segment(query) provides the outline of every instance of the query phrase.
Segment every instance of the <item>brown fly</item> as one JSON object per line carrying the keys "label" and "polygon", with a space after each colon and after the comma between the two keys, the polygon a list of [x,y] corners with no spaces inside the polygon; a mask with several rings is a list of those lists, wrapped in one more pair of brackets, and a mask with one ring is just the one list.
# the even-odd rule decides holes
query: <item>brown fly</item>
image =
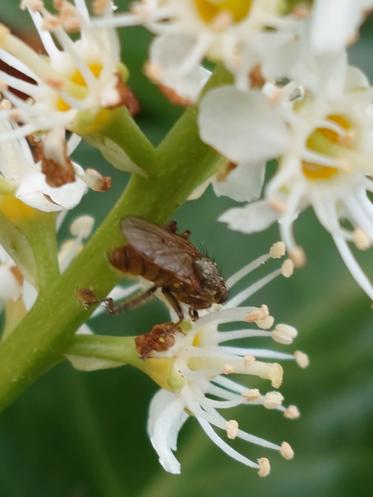
{"label": "brown fly", "polygon": [[172,306],[181,321],[184,316],[181,303],[187,304],[189,308],[189,313],[193,320],[198,319],[198,309],[208,309],[213,303],[222,303],[227,299],[228,290],[215,262],[200,252],[188,239],[191,232],[187,231],[178,235],[176,221],[164,228],[138,217],[125,217],[121,222],[121,229],[128,243],[115,249],[109,256],[110,263],[121,272],[132,275],[141,276],[154,283],[148,290],[131,300],[116,304],[107,299],[107,307],[109,312],[116,313],[143,303],[148,298],[159,288]]}
{"label": "brown fly", "polygon": [[163,323],[154,325],[148,333],[140,335],[135,338],[136,349],[142,359],[146,359],[152,356],[153,352],[162,352],[166,351],[174,345],[176,332],[182,333],[181,330],[177,324],[170,322]]}

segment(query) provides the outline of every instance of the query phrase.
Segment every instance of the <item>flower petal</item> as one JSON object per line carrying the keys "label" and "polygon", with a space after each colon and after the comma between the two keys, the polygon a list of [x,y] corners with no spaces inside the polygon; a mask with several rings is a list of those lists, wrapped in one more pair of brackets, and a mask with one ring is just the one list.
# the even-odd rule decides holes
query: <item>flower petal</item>
{"label": "flower petal", "polygon": [[180,474],[180,464],[171,450],[176,450],[177,435],[188,417],[184,410],[185,405],[182,399],[173,394],[163,389],[156,393],[151,402],[150,406],[147,431],[153,447],[158,454],[160,463],[165,470],[173,474]]}
{"label": "flower petal", "polygon": [[241,164],[232,171],[224,181],[215,180],[213,184],[216,195],[220,196],[222,195],[227,196],[237,201],[247,201],[249,202],[258,199],[260,196],[264,181],[265,171],[265,165],[261,162],[256,164]]}
{"label": "flower petal", "polygon": [[239,208],[232,208],[225,212],[219,217],[219,221],[227,223],[230,229],[246,233],[258,232],[266,229],[274,222],[278,219],[278,214],[275,210],[271,208],[265,200],[264,200]]}
{"label": "flower petal", "polygon": [[280,110],[273,107],[263,94],[258,91],[241,92],[232,86],[225,86],[209,92],[202,100],[199,117],[199,127],[202,140],[215,148],[233,162],[255,163],[268,160],[277,156],[283,151],[287,143],[287,129]]}
{"label": "flower petal", "polygon": [[58,211],[64,209],[70,209],[78,205],[82,197],[87,192],[87,186],[80,178],[76,178],[75,182],[67,183],[60,187],[52,187],[46,182],[46,178],[43,173],[35,171],[27,174],[22,179],[16,193],[16,197],[31,206],[37,209],[48,212]]}

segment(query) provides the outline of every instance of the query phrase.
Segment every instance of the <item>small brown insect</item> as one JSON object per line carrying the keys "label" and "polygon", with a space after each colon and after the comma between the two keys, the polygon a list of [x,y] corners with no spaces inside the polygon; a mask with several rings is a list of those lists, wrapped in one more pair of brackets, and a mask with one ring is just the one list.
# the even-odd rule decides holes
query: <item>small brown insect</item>
{"label": "small brown insect", "polygon": [[176,332],[182,332],[177,324],[170,322],[157,324],[147,333],[136,337],[135,339],[136,349],[142,359],[150,358],[153,352],[161,352],[166,351],[174,345]]}
{"label": "small brown insect", "polygon": [[177,227],[176,222],[172,222],[168,227],[164,228],[140,218],[130,216],[123,219],[121,223],[121,229],[129,244],[117,248],[108,256],[112,265],[124,273],[142,276],[146,279],[151,281],[155,284],[142,295],[136,297],[132,300],[117,305],[108,303],[108,310],[115,313],[141,303],[160,287],[163,293],[176,312],[181,322],[184,316],[180,303],[189,304],[189,313],[193,320],[198,319],[198,309],[207,309],[214,303],[222,303],[227,299],[228,291],[224,281],[220,275],[216,263],[203,254],[188,240],[190,232],[186,231],[181,235],[176,233]]}

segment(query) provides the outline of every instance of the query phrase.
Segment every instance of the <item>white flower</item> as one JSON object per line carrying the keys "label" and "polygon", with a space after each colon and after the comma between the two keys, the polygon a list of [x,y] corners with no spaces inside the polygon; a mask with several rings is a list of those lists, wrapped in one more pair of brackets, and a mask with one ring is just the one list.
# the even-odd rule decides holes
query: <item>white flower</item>
{"label": "white flower", "polygon": [[[278,360],[296,360],[301,367],[307,367],[308,357],[300,352],[290,354],[263,349],[249,348],[243,345],[235,346],[229,342],[257,337],[272,339],[283,344],[291,344],[297,333],[296,329],[288,325],[280,324],[276,326],[267,306],[255,307],[236,307],[285,270],[283,266],[239,293],[223,306],[215,306],[196,322],[184,321],[182,327],[188,331],[176,334],[174,346],[164,352],[154,352],[151,360],[170,358],[173,362],[173,378],[179,386],[174,391],[160,390],[152,400],[149,413],[148,430],[151,442],[159,457],[160,462],[165,469],[172,473],[180,473],[180,465],[173,453],[176,449],[178,433],[189,416],[193,417],[205,433],[221,450],[234,459],[252,468],[257,469],[260,476],[266,476],[270,470],[269,460],[265,458],[251,460],[236,450],[215,431],[219,429],[226,433],[228,440],[239,438],[267,449],[279,451],[285,459],[293,458],[293,451],[288,443],[275,444],[242,430],[235,419],[224,418],[219,411],[236,407],[241,405],[260,406],[281,411],[288,418],[295,418],[300,414],[295,406],[283,407],[283,396],[277,390],[262,393],[257,389],[242,385],[228,376],[233,374],[268,380],[275,389],[279,388],[282,382],[283,370]],[[248,273],[260,266],[269,259],[281,257],[285,251],[283,244],[279,243],[273,246],[269,254],[260,257],[228,279],[227,285],[231,288]],[[220,331],[218,326],[228,323],[240,323],[239,327],[232,331]]]}
{"label": "white flower", "polygon": [[[0,204],[9,204],[10,197],[14,197],[26,204],[36,209],[47,212],[59,211],[72,208],[78,205],[87,190],[83,169],[69,159],[69,155],[77,145],[74,135],[66,144],[65,137],[65,132],[61,127],[50,131],[33,149],[29,144],[26,138],[18,135],[19,127],[4,119],[0,124],[0,132],[9,135],[13,133],[14,139],[2,142],[0,137]],[[39,156],[36,160],[35,155]]]}
{"label": "white flower", "polygon": [[127,26],[141,23],[156,35],[150,51],[151,78],[161,84],[172,88],[181,96],[192,100],[196,98],[204,82],[206,75],[200,65],[206,57],[213,62],[220,61],[235,75],[238,85],[248,87],[250,71],[256,66],[269,64],[275,50],[277,58],[288,42],[294,39],[302,21],[297,16],[283,15],[283,2],[279,0],[227,0],[219,2],[212,0],[143,0],[134,4],[131,12],[116,15],[110,20],[92,20],[92,26]]}
{"label": "white flower", "polygon": [[311,42],[313,50],[318,53],[328,53],[341,51],[350,43],[356,40],[358,30],[368,10],[373,7],[373,0],[316,0],[314,5],[313,12],[311,35]]}
{"label": "white flower", "polygon": [[[260,194],[262,178],[266,160],[280,157],[277,171],[265,187],[263,199],[244,207],[229,209],[219,219],[234,229],[247,233],[263,230],[278,219],[282,236],[291,255],[297,264],[304,263],[304,255],[294,240],[293,225],[299,213],[311,205],[320,222],[333,238],[341,256],[354,278],[364,291],[373,299],[373,287],[353,256],[348,244],[352,242],[360,249],[368,249],[373,243],[373,208],[367,192],[373,191],[373,152],[372,148],[373,118],[371,104],[373,93],[372,88],[368,86],[365,75],[355,68],[346,66],[346,58],[339,56],[335,59],[320,60],[319,75],[316,71],[310,89],[299,88],[292,83],[282,88],[267,84],[264,90],[267,100],[260,94],[238,92],[233,88],[221,88],[210,93],[201,101],[200,128],[202,139],[218,150],[229,159],[238,163],[240,181],[228,175],[225,191],[235,199],[251,201]],[[222,108],[226,112],[223,119]]]}
{"label": "white flower", "polygon": [[[111,108],[121,104],[120,88],[124,69],[120,64],[120,46],[114,29],[88,28],[90,21],[89,13],[84,0],[75,1],[75,6],[64,0],[56,1],[57,15],[49,13],[41,0],[27,0],[22,2],[22,7],[28,9],[47,55],[39,54],[9,32],[5,26],[0,26],[0,57],[3,62],[21,72],[34,82],[26,81],[1,70],[0,75],[3,95],[11,102],[14,108],[2,111],[0,115],[2,119],[10,118],[22,123],[16,136],[27,136],[33,133],[59,127],[71,130],[78,128],[81,133],[90,133],[99,127],[103,118],[100,112],[103,108]],[[112,14],[111,2],[106,2],[100,14],[104,18],[109,18]],[[26,101],[13,93],[8,87],[18,90],[31,98]],[[80,30],[80,37],[73,41],[67,32]],[[15,138],[14,133],[5,133],[0,136],[1,142],[10,138]],[[96,3],[97,9],[101,6]]]}

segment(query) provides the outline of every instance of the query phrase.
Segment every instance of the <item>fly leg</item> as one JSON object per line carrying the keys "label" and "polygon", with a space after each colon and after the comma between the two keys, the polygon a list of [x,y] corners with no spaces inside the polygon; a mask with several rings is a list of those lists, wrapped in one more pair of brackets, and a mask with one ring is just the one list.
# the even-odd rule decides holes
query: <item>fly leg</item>
{"label": "fly leg", "polygon": [[184,318],[184,314],[183,311],[179,302],[175,296],[170,290],[169,288],[163,286],[162,291],[163,295],[164,295],[169,303],[176,313],[179,319],[179,321],[175,324],[179,324]]}
{"label": "fly leg", "polygon": [[124,311],[140,305],[147,301],[154,293],[158,288],[157,286],[153,286],[144,292],[132,298],[132,299],[116,302],[112,298],[98,299],[95,293],[90,289],[84,288],[80,288],[77,292],[77,296],[78,300],[82,303],[83,307],[87,309],[93,305],[100,304],[105,304],[106,310],[109,314],[115,315],[120,313]]}
{"label": "fly leg", "polygon": [[110,314],[114,315],[119,314],[124,311],[137,307],[141,305],[151,298],[157,289],[157,286],[153,286],[148,289],[142,293],[128,300],[121,301],[117,302],[110,298],[104,299],[100,302],[106,303],[106,311]]}
{"label": "fly leg", "polygon": [[[166,229],[170,232],[174,234],[177,234],[177,222],[174,220],[173,219],[166,227]],[[190,230],[185,230],[184,232],[179,235],[180,236],[185,239],[188,240],[190,236],[191,233]]]}

